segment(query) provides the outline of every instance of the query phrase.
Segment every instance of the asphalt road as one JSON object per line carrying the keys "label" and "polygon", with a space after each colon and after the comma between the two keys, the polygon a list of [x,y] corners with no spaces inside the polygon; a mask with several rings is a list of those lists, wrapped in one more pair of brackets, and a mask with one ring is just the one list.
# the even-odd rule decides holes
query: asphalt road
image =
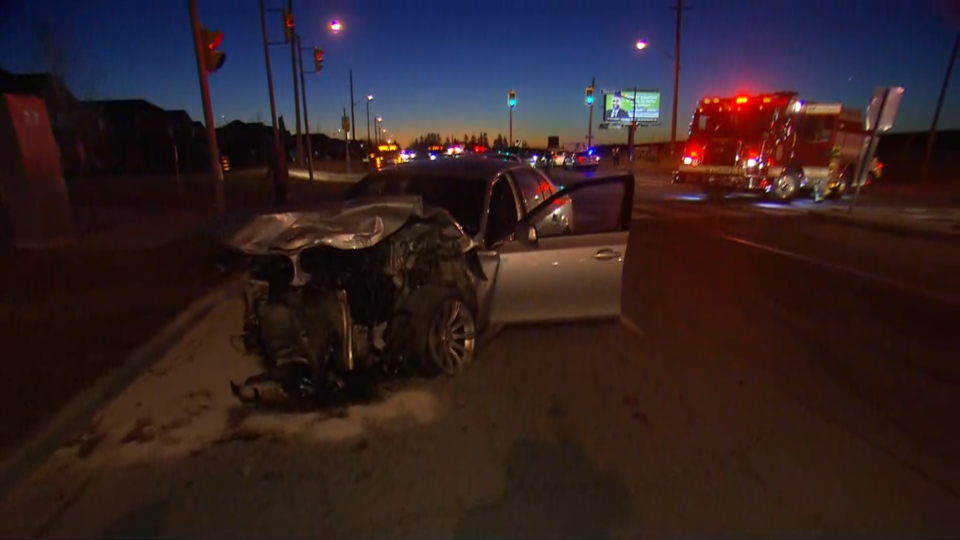
{"label": "asphalt road", "polygon": [[231,295],[177,347],[100,414],[85,443],[69,444],[0,505],[0,536],[389,537],[606,537],[615,538],[757,534],[846,535],[924,537],[960,535],[960,372],[956,323],[960,318],[960,250],[956,247],[809,220],[801,205],[778,207],[747,199],[708,204],[684,188],[641,177],[638,184],[623,284],[623,323],[509,328],[488,345],[463,376],[397,383],[382,402],[307,414],[245,413],[236,408],[226,385],[256,369],[233,345],[240,330],[241,299]]}

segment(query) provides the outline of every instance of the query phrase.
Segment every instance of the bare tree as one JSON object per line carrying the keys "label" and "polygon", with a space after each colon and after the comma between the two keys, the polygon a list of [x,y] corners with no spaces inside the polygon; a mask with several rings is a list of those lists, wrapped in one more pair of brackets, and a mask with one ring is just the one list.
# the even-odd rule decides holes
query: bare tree
{"label": "bare tree", "polygon": [[[63,14],[55,21],[44,14],[35,14],[30,18],[39,62],[49,74],[72,91],[79,100],[95,99],[99,88],[105,77],[101,66],[86,60],[81,56],[77,37],[71,22],[74,19],[67,14]],[[66,88],[57,88],[57,92],[63,92]]]}

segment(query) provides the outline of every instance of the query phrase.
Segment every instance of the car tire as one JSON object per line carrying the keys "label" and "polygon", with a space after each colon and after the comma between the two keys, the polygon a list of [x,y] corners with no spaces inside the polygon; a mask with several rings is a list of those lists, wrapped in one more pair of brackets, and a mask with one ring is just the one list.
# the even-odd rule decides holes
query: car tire
{"label": "car tire", "polygon": [[414,355],[419,367],[426,375],[433,376],[441,374],[456,375],[472,362],[476,353],[477,335],[476,310],[472,302],[468,301],[455,289],[433,285],[426,285],[415,290],[406,301],[410,317],[408,321],[411,332],[412,343],[408,341],[408,350]]}
{"label": "car tire", "polygon": [[800,187],[800,181],[799,174],[794,171],[785,171],[781,176],[774,181],[773,189],[770,192],[771,197],[774,201],[782,203],[788,203],[792,201]]}

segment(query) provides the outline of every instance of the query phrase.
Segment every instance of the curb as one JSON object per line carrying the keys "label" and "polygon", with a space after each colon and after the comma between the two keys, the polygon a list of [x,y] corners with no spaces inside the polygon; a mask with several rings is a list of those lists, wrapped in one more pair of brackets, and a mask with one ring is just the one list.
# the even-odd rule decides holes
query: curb
{"label": "curb", "polygon": [[6,493],[25,477],[41,466],[61,446],[67,438],[78,433],[87,427],[96,413],[108,402],[116,397],[146,369],[156,362],[192,329],[239,281],[239,277],[233,277],[199,300],[195,301],[164,327],[152,338],[129,355],[122,364],[99,378],[96,382],[67,403],[57,412],[41,431],[0,461],[0,494]]}
{"label": "curb", "polygon": [[939,241],[960,243],[960,231],[954,232],[943,230],[909,227],[897,224],[865,220],[845,215],[838,215],[819,210],[809,210],[807,215],[814,219],[836,223],[841,223],[855,227],[888,233],[911,238],[920,238]]}

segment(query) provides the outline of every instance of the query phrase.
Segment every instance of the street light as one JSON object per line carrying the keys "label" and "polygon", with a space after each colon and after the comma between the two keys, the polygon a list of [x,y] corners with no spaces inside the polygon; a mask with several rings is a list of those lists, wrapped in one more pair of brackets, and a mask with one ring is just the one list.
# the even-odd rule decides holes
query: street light
{"label": "street light", "polygon": [[373,95],[369,94],[367,97],[366,109],[367,117],[367,129],[368,133],[367,144],[370,145],[372,144],[371,134],[370,127],[370,103],[373,99]]}
{"label": "street light", "polygon": [[380,125],[383,121],[383,117],[379,116],[375,118],[375,128],[374,130],[377,137],[377,144],[379,144],[380,140]]}
{"label": "street light", "polygon": [[334,33],[338,33],[341,30],[342,26],[340,22],[335,19],[330,22],[330,28]]}
{"label": "street light", "polygon": [[640,40],[636,42],[636,47],[638,50],[642,50],[646,48],[647,44],[645,40]]}

